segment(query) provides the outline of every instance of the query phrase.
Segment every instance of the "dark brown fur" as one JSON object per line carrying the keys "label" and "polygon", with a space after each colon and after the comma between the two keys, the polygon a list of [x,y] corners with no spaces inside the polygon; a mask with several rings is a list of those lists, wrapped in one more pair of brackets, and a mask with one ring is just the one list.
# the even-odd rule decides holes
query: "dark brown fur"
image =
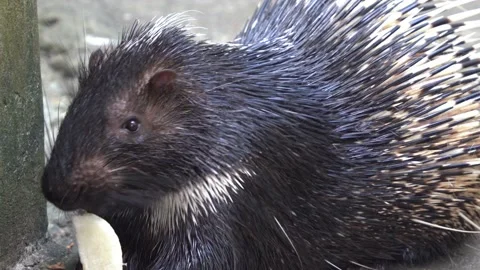
{"label": "dark brown fur", "polygon": [[[82,73],[79,90],[66,114],[42,180],[43,191],[47,199],[64,210],[84,209],[107,219],[119,235],[128,269],[316,269],[345,268],[361,264],[379,268],[395,263],[418,263],[446,254],[468,235],[450,230],[473,230],[470,220],[479,224],[480,165],[478,152],[480,148],[478,60],[474,48],[459,32],[466,23],[438,17],[431,18],[428,12],[439,8],[433,0],[424,5],[391,6],[392,1],[377,1],[362,9],[363,1],[346,1],[347,6],[337,6],[335,1],[321,0],[310,3],[290,1],[265,1],[236,40],[236,44],[218,45],[195,40],[171,20],[134,27],[126,32],[118,45],[92,54],[88,70]],[[384,18],[395,11],[405,15],[383,27]],[[431,62],[447,55],[448,61],[421,68],[421,61]],[[423,9],[418,17],[404,21],[416,7]],[[410,28],[402,32],[395,27],[403,22]],[[439,31],[427,40],[424,31]],[[458,69],[448,73],[448,67],[459,65]]]}

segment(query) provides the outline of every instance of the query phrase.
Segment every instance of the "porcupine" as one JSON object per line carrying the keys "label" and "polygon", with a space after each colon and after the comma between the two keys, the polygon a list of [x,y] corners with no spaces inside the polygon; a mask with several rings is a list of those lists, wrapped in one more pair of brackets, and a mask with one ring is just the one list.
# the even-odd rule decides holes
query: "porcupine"
{"label": "porcupine", "polygon": [[143,24],[135,24],[124,32],[118,44],[95,51],[79,77],[79,88],[64,118],[42,179],[42,189],[47,199],[64,211],[83,209],[105,218],[119,234],[127,269],[335,269],[361,265],[372,266],[423,262],[447,253],[475,230],[480,220],[479,91],[478,45],[465,31],[478,26],[467,18],[479,13],[475,10],[444,17],[445,10],[468,2],[358,0],[350,1],[266,1],[257,8],[251,19],[232,43],[218,44],[196,39],[188,30],[188,18],[176,14]]}

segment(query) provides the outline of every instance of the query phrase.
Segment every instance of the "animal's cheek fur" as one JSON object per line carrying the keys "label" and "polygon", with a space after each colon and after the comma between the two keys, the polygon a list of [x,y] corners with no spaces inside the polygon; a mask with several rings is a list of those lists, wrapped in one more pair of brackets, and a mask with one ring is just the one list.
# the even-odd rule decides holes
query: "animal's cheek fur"
{"label": "animal's cheek fur", "polygon": [[86,158],[79,162],[74,164],[70,178],[72,185],[77,186],[83,186],[84,188],[93,189],[104,188],[108,183],[108,179],[112,178],[112,172],[105,160],[105,159],[99,156],[92,157]]}
{"label": "animal's cheek fur", "polygon": [[[99,205],[105,204],[107,199],[105,195],[115,188],[116,182],[119,178],[115,176],[115,170],[112,170],[102,155],[97,155],[86,157],[78,157],[73,158],[73,162],[53,158],[50,162],[45,171],[42,181],[42,188],[45,195],[48,200],[61,209],[67,211],[79,209],[95,212]],[[59,170],[58,167],[65,168],[64,170]],[[55,166],[50,164],[60,164]]]}

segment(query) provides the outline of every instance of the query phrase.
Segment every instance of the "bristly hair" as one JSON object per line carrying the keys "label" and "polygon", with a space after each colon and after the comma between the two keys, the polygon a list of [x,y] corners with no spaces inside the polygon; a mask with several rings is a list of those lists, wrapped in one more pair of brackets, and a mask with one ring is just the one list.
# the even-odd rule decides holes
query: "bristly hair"
{"label": "bristly hair", "polygon": [[121,38],[119,44],[116,46],[120,46],[126,50],[138,50],[138,47],[149,46],[153,46],[160,40],[158,39],[164,31],[168,31],[170,29],[178,29],[183,33],[194,30],[194,26],[189,23],[195,19],[185,14],[187,13],[177,13],[155,19],[147,23],[141,24],[136,20],[131,27],[122,32]]}
{"label": "bristly hair", "polygon": [[[450,8],[473,1],[393,0],[312,0],[284,1],[266,0],[259,6],[252,19],[232,43],[221,45],[193,41],[183,26],[186,18],[173,16],[143,25],[135,25],[124,33],[118,45],[107,48],[100,57],[113,56],[111,61],[135,60],[138,55],[149,61],[176,63],[183,80],[191,80],[203,95],[208,96],[202,125],[210,124],[218,133],[202,142],[189,143],[217,149],[195,153],[203,170],[200,179],[162,198],[154,214],[148,213],[148,225],[157,231],[162,225],[170,229],[212,214],[221,206],[235,206],[239,216],[256,215],[250,204],[257,200],[269,210],[259,213],[263,228],[280,228],[282,237],[297,234],[297,242],[308,241],[309,232],[319,236],[316,243],[325,257],[300,259],[323,261],[331,265],[347,262],[367,264],[379,260],[416,260],[423,251],[434,253],[461,237],[452,232],[476,232],[480,218],[480,62],[478,41],[464,32],[480,27],[480,23],[466,20],[480,12],[472,10],[447,16],[443,14]],[[102,67],[102,61],[93,62],[80,78],[81,84]],[[307,223],[311,231],[305,232],[291,228],[302,222]],[[239,190],[248,194],[250,201],[234,194]],[[128,65],[125,75],[138,70]],[[193,124],[183,129],[190,136]],[[446,230],[429,230],[426,224]],[[395,239],[385,239],[395,233]]]}
{"label": "bristly hair", "polygon": [[[102,52],[101,59],[90,58],[90,62],[86,63],[80,60],[79,71],[79,82],[80,86],[87,80],[93,68],[98,68],[102,59],[106,58],[111,53],[115,52],[119,54],[123,54],[129,51],[138,51],[145,48],[145,47],[158,45],[162,34],[173,30],[177,31],[179,35],[186,35],[189,37],[194,37],[195,35],[193,31],[199,28],[190,23],[195,20],[193,17],[187,15],[187,11],[183,13],[177,13],[168,15],[164,17],[157,18],[145,23],[141,23],[139,20],[135,20],[132,24],[121,31],[119,39],[115,42],[106,45],[97,50],[96,52]],[[78,92],[74,91],[70,94],[73,99]]]}
{"label": "bristly hair", "polygon": [[[478,118],[478,45],[462,32],[477,27],[475,23],[463,20],[480,12],[476,10],[445,17],[440,16],[444,11],[460,3],[423,0],[399,1],[376,0],[334,1],[274,1],[266,0],[259,7],[250,21],[232,44],[221,49],[236,48],[246,53],[246,57],[269,58],[250,67],[249,74],[254,82],[258,81],[267,66],[278,62],[275,72],[283,71],[278,80],[290,80],[294,77],[310,86],[321,84],[325,89],[322,94],[311,94],[311,99],[329,97],[322,102],[324,116],[336,125],[335,131],[346,152],[341,154],[353,159],[356,167],[337,168],[346,171],[361,171],[372,180],[376,180],[408,198],[416,194],[426,195],[432,207],[444,207],[435,204],[437,195],[450,200],[466,191],[479,193],[477,179],[478,160],[474,156],[477,150]],[[120,43],[109,53],[137,51],[162,42],[161,33],[174,31],[181,35],[188,35],[185,26],[190,19],[184,16],[173,15],[143,25],[135,24],[123,34]],[[274,94],[288,101],[289,90],[278,89]],[[451,184],[462,188],[454,191],[443,186]],[[204,209],[204,205],[189,205],[189,209]],[[172,209],[185,209],[184,198],[180,204]],[[454,173],[463,176],[453,179],[448,176]],[[299,110],[295,112],[298,117],[306,113]],[[410,180],[418,178],[423,180],[416,184]],[[230,83],[231,88],[245,85]],[[283,104],[278,110],[287,112]],[[356,188],[361,189],[358,183],[352,183]],[[387,185],[386,179],[395,180]],[[203,194],[197,190],[191,194]],[[318,106],[311,102],[307,106]],[[180,216],[186,215],[175,211]],[[185,194],[177,197],[185,198]]]}
{"label": "bristly hair", "polygon": [[153,235],[166,229],[171,230],[178,228],[180,224],[191,220],[193,224],[197,224],[197,219],[206,217],[217,212],[216,205],[234,203],[232,196],[234,193],[238,193],[238,190],[243,189],[244,178],[250,179],[256,173],[245,168],[232,168],[232,171],[228,171],[207,175],[199,183],[191,183],[177,192],[168,194],[157,202],[152,208],[152,216],[149,220],[151,223],[151,231]]}

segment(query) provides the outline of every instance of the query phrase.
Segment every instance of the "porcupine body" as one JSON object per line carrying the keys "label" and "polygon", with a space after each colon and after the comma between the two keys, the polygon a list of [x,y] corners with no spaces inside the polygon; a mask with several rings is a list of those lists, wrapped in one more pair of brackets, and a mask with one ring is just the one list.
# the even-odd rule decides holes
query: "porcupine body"
{"label": "porcupine body", "polygon": [[128,269],[334,269],[362,265],[375,267],[389,264],[422,262],[447,253],[468,235],[454,230],[472,231],[479,222],[480,174],[480,132],[478,47],[464,32],[477,26],[466,19],[479,12],[471,11],[446,17],[441,12],[462,3],[420,0],[402,1],[320,1],[264,1],[233,44],[213,44],[195,40],[184,30],[182,17],[169,17],[144,25],[136,25],[124,34],[118,45],[95,52],[80,79],[80,87],[64,119],[42,181],[45,197],[63,210],[84,209],[107,219],[119,235]]}

